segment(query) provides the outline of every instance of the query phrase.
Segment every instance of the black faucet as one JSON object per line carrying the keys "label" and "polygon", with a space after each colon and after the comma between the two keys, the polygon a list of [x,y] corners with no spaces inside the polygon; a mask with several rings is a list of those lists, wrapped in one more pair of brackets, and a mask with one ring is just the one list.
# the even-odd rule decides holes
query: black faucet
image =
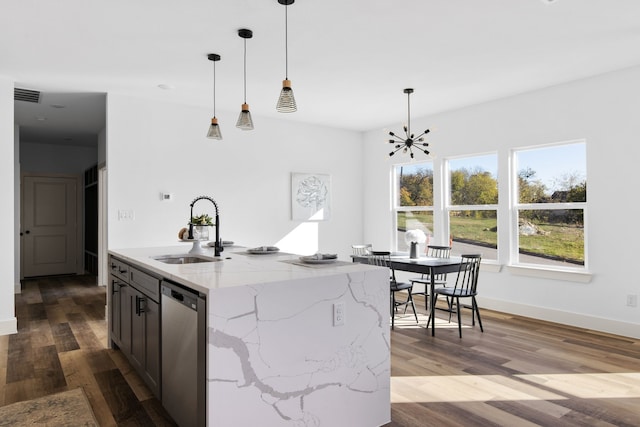
{"label": "black faucet", "polygon": [[193,228],[194,224],[191,222],[193,217],[193,208],[196,202],[203,199],[208,200],[214,205],[215,209],[215,241],[214,248],[216,257],[220,256],[222,251],[224,250],[220,239],[219,216],[219,211],[218,206],[214,199],[210,197],[206,196],[200,196],[195,198],[190,205],[191,210],[190,215],[188,236],[189,240],[194,238],[193,233]]}

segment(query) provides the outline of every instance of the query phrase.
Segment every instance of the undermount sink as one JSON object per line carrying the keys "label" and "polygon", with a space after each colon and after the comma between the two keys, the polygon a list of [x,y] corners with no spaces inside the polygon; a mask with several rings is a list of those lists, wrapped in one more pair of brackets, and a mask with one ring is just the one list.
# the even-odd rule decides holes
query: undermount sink
{"label": "undermount sink", "polygon": [[220,258],[215,258],[186,254],[184,255],[168,255],[152,257],[152,259],[168,264],[191,264],[195,263],[218,262],[223,260]]}

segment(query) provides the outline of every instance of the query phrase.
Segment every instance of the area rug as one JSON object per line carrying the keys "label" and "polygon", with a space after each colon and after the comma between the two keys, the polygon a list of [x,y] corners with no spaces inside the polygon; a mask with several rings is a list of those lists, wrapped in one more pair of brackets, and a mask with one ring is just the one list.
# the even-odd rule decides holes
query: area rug
{"label": "area rug", "polygon": [[71,426],[99,426],[83,389],[78,388],[71,390],[27,401],[14,403],[0,408],[0,426],[44,426],[48,427]]}

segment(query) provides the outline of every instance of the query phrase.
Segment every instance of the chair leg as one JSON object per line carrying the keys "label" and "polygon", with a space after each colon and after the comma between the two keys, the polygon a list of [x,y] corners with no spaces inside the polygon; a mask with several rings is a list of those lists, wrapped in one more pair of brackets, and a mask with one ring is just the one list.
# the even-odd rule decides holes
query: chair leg
{"label": "chair leg", "polygon": [[435,325],[435,318],[434,307],[436,306],[437,302],[438,294],[434,294],[434,302],[432,307],[430,311],[429,312],[429,316],[427,324],[427,332],[431,321],[433,321]]}
{"label": "chair leg", "polygon": [[395,292],[392,291],[391,294],[391,304],[390,308],[391,322],[391,328],[393,331],[394,327],[395,309]]}
{"label": "chair leg", "polygon": [[[409,294],[408,300],[411,304],[412,308],[414,312],[414,316],[416,320],[416,323],[418,323],[418,320],[417,313],[413,298],[412,294],[411,289],[408,289],[408,296]],[[406,312],[406,308],[407,306],[405,304],[405,314]]]}
{"label": "chair leg", "polygon": [[481,332],[483,332],[483,328],[482,324],[479,310],[475,297],[472,297],[472,301],[473,307],[476,313],[478,318],[478,322],[481,330]]}
{"label": "chair leg", "polygon": [[462,337],[461,326],[461,322],[460,303],[459,298],[456,298],[456,305],[458,322],[459,336],[461,339]]}

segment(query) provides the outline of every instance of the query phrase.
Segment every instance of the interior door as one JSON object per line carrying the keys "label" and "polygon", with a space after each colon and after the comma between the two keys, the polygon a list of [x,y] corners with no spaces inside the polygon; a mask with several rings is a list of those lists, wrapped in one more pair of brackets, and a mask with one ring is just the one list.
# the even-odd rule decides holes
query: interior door
{"label": "interior door", "polygon": [[22,217],[21,221],[22,265],[23,276],[27,277],[66,274],[75,274],[77,270],[77,192],[78,178],[72,177],[24,176],[22,188]]}

